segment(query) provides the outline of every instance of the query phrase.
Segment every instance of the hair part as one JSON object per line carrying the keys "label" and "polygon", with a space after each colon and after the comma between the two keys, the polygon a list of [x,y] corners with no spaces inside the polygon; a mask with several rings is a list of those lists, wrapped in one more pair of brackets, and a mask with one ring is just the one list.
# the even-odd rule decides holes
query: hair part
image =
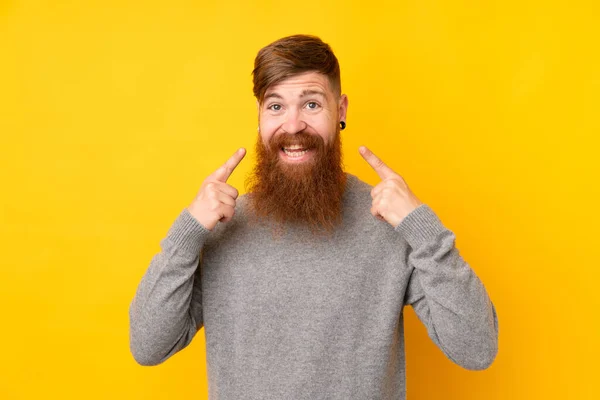
{"label": "hair part", "polygon": [[328,78],[330,88],[336,96],[341,96],[341,88],[340,69],[338,61],[330,46],[322,41],[319,37],[311,35],[292,35],[280,39],[262,48],[255,58],[253,74],[253,93],[261,105],[268,88],[279,83],[288,78],[307,72],[319,72]]}

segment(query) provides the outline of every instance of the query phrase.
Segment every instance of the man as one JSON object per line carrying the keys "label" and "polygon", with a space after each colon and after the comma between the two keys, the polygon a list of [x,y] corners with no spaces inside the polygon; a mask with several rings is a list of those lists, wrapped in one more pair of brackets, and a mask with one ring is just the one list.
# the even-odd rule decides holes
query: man
{"label": "man", "polygon": [[489,367],[497,353],[498,329],[496,312],[481,281],[455,248],[455,234],[445,228],[435,213],[412,193],[403,178],[363,146],[359,152],[382,179],[374,188],[342,170],[340,132],[345,126],[349,98],[341,93],[339,64],[330,47],[315,36],[296,35],[280,39],[259,51],[253,73],[259,120],[256,166],[248,182],[249,194],[238,197],[238,191],[226,181],[246,153],[242,148],[203,182],[195,199],[176,219],[140,283],[130,308],[131,352],[141,365],[158,365],[188,345],[200,328],[205,327],[209,392],[210,399],[405,399],[405,363],[402,307],[411,304],[437,346],[454,362],[468,369],[479,370]]}

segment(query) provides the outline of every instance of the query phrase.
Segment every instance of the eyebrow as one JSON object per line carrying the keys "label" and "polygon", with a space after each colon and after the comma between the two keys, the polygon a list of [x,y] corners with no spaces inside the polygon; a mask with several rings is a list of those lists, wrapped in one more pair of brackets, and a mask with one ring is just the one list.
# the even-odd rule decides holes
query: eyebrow
{"label": "eyebrow", "polygon": [[[319,90],[309,89],[305,89],[300,95],[299,97],[301,98],[312,95],[317,95],[323,97],[321,98],[326,98],[326,94]],[[265,101],[270,98],[284,99],[283,98],[283,97],[277,93],[273,92],[265,96],[264,101]]]}
{"label": "eyebrow", "polygon": [[312,95],[318,95],[324,98],[326,97],[324,93],[322,91],[311,89],[305,89],[300,96],[300,98]]}

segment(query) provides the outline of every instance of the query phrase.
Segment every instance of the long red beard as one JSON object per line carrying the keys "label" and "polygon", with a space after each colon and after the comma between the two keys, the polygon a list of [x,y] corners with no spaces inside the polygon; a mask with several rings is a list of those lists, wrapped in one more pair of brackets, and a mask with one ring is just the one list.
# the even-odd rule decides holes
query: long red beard
{"label": "long red beard", "polygon": [[[338,127],[333,143],[326,146],[321,136],[308,134],[304,132],[290,135],[284,134],[272,137],[267,148],[263,143],[259,134],[256,144],[257,158],[253,173],[246,181],[246,186],[250,203],[254,216],[272,220],[282,227],[287,223],[306,225],[314,232],[332,232],[334,227],[341,222],[342,212],[342,199],[346,182],[346,175],[343,170],[340,132]],[[298,164],[288,164],[280,160],[279,152],[283,148],[297,143],[303,148],[315,150],[312,159]]]}

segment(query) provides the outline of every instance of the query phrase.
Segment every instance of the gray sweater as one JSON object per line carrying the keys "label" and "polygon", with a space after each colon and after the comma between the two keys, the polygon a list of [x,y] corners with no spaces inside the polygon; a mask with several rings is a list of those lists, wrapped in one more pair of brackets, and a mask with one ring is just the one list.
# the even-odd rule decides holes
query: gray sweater
{"label": "gray sweater", "polygon": [[467,369],[478,370],[487,368],[494,361],[498,347],[498,323],[495,309],[482,283],[455,247],[455,235],[445,227],[429,206],[424,204],[415,209],[395,228],[371,215],[370,186],[349,173],[344,198],[343,223],[331,237],[314,237],[305,226],[291,226],[277,237],[266,224],[249,224],[246,195],[238,197],[234,219],[227,223],[219,223],[212,232],[207,230],[184,208],[161,243],[161,251],[153,257],[130,306],[130,347],[135,360],[142,365],[160,364],[189,344],[199,329],[205,328],[209,396],[210,400],[271,399],[406,399],[403,306],[411,305],[434,342],[450,360]]}

